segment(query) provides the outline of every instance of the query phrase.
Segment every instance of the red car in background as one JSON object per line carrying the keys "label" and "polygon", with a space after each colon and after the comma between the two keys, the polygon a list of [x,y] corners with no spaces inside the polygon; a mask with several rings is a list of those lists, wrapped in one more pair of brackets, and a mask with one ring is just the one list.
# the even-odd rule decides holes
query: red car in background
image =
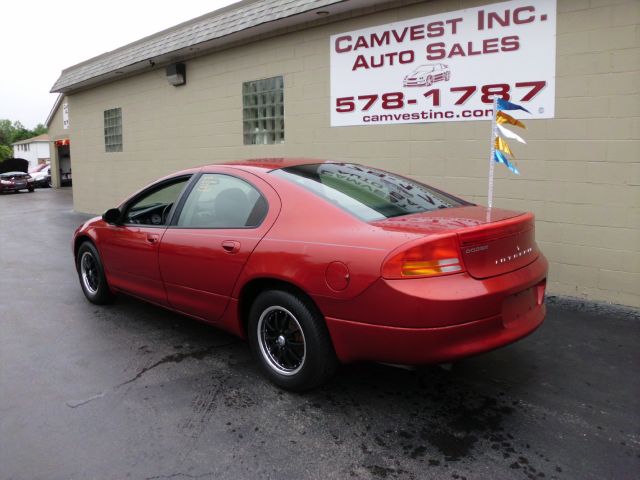
{"label": "red car in background", "polygon": [[448,362],[506,345],[533,332],[544,320],[547,262],[535,243],[533,214],[481,207],[421,183],[387,172],[356,164],[297,159],[262,159],[185,170],[156,181],[116,207],[80,226],[74,234],[73,248],[80,284],[88,300],[99,304],[108,302],[119,291],[210,323],[248,340],[252,351],[268,378],[281,387],[299,391],[318,385],[330,377],[339,362],[374,361],[402,364],[422,364]]}
{"label": "red car in background", "polygon": [[28,173],[16,171],[0,174],[0,193],[17,192],[21,190],[26,190],[31,193],[35,188],[33,179]]}

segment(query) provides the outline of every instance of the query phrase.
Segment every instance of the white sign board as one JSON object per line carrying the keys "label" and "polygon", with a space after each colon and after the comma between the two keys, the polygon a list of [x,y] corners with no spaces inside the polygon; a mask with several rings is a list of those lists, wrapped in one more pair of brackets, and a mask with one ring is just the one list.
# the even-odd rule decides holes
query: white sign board
{"label": "white sign board", "polygon": [[521,105],[532,112],[528,119],[554,118],[555,100],[556,0],[515,0],[430,16],[334,35],[330,38],[331,86],[331,126],[339,126],[453,121],[486,120],[492,118],[492,102],[496,95]]}
{"label": "white sign board", "polygon": [[69,127],[69,112],[68,105],[69,104],[65,103],[62,106],[63,129],[68,129]]}

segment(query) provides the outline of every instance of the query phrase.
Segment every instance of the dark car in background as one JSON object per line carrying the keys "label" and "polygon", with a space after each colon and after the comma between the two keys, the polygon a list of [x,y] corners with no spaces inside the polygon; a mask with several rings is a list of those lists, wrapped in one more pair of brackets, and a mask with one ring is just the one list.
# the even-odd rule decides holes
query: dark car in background
{"label": "dark car in background", "polygon": [[33,192],[35,188],[33,178],[28,173],[20,172],[8,172],[0,174],[0,193],[15,192],[22,190],[28,190],[29,192]]}

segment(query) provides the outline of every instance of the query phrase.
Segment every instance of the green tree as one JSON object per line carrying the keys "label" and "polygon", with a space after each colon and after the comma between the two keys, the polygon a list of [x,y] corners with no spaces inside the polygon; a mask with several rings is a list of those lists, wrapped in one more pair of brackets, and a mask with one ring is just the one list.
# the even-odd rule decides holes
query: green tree
{"label": "green tree", "polygon": [[39,124],[32,130],[26,128],[18,121],[13,122],[7,119],[0,119],[0,161],[13,156],[13,151],[12,144],[16,142],[37,136],[46,133],[47,129],[43,124]]}
{"label": "green tree", "polygon": [[13,138],[11,143],[24,140],[33,137],[32,131],[24,127],[18,120],[13,123]]}
{"label": "green tree", "polygon": [[35,136],[41,135],[47,133],[48,131],[47,127],[41,123],[40,123],[32,130],[32,134]]}
{"label": "green tree", "polygon": [[6,119],[0,119],[0,145],[9,145],[12,143],[13,133],[13,126],[11,121]]}
{"label": "green tree", "polygon": [[5,159],[10,158],[14,155],[13,154],[12,148],[6,145],[0,145],[0,162],[4,161]]}

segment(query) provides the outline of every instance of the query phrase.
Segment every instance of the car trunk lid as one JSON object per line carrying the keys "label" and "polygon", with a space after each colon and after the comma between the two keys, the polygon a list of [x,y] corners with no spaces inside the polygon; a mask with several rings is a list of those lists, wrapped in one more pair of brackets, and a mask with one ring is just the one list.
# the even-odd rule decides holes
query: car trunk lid
{"label": "car trunk lid", "polygon": [[476,278],[486,278],[502,274],[519,269],[531,263],[538,257],[539,253],[535,240],[534,227],[534,216],[530,212],[512,218],[487,224],[459,232],[458,234],[463,261],[469,274]]}
{"label": "car trunk lid", "polygon": [[464,265],[468,273],[475,278],[482,279],[506,273],[523,267],[534,261],[538,255],[534,232],[534,218],[532,214],[499,209],[489,209],[479,206],[464,206],[386,219],[371,223],[386,230],[398,231],[426,236],[450,233],[457,236]]}

